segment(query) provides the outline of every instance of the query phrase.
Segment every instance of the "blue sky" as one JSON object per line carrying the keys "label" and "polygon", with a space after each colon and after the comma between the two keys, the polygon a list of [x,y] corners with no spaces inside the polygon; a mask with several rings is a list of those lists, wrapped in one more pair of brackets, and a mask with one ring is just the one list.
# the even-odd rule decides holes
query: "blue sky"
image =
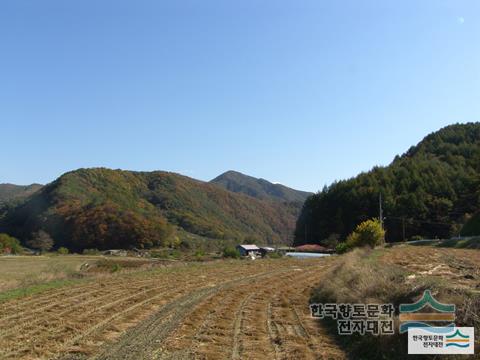
{"label": "blue sky", "polygon": [[480,2],[476,0],[283,1],[279,0],[112,1],[108,0],[5,0],[0,3],[0,181],[24,184],[34,182],[47,183],[72,168],[101,166],[135,170],[170,170],[206,181],[227,170],[232,169],[301,189],[315,191],[336,179],[348,178],[375,165],[387,165],[397,153],[402,153],[429,133],[451,123],[480,120]]}

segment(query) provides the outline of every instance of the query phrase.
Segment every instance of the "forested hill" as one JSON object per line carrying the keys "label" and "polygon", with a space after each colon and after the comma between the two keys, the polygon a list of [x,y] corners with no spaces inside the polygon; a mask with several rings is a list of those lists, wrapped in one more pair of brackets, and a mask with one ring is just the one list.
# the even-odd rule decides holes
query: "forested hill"
{"label": "forested hill", "polygon": [[213,238],[233,238],[242,241],[257,241],[273,243],[285,241],[294,230],[297,210],[280,203],[259,200],[240,194],[233,193],[213,184],[206,183],[173,173],[161,172],[135,172],[98,168],[94,169],[82,169],[65,174],[33,195],[20,205],[9,209],[0,221],[0,230],[25,240],[35,231],[44,230],[52,236],[57,246],[66,246],[74,249],[147,247],[163,245],[173,236],[177,226],[191,233]]}
{"label": "forested hill", "polygon": [[0,184],[0,206],[5,203],[9,202],[23,199],[29,196],[38,190],[43,186],[39,184],[33,184],[25,186],[10,184]]}
{"label": "forested hill", "polygon": [[429,135],[401,156],[397,156],[389,166],[375,168],[354,178],[334,183],[308,199],[297,222],[295,237],[295,243],[317,243],[330,236],[337,234],[343,238],[352,231],[357,224],[366,219],[379,216],[379,194],[382,193],[387,241],[400,240],[404,239],[404,228],[406,239],[416,235],[433,238],[444,238],[459,234],[462,225],[469,216],[480,209],[480,123],[468,123],[449,126]]}
{"label": "forested hill", "polygon": [[312,193],[296,190],[285,186],[281,184],[275,184],[263,179],[253,177],[234,171],[228,171],[210,181],[213,183],[223,187],[228,190],[238,193],[242,193],[256,198],[265,200],[266,199],[278,201],[293,202],[303,203]]}

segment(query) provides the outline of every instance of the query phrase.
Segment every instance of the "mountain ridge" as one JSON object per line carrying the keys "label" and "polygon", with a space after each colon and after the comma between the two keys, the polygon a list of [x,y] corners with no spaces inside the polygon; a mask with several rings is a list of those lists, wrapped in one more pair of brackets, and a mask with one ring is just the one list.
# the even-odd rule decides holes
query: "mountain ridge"
{"label": "mountain ridge", "polygon": [[18,205],[8,210],[0,222],[0,229],[25,241],[34,231],[43,230],[51,234],[58,246],[66,246],[72,249],[126,247],[147,247],[164,245],[167,240],[174,235],[176,226],[200,236],[221,239],[235,239],[239,241],[260,241],[268,243],[283,243],[293,232],[298,208],[277,202],[258,199],[228,191],[219,186],[174,173],[158,171],[150,172],[138,172],[100,168],[74,170],[64,174]]}
{"label": "mountain ridge", "polygon": [[43,185],[35,183],[28,185],[17,185],[9,183],[0,183],[0,205],[13,201],[21,200],[29,196],[43,187]]}
{"label": "mountain ridge", "polygon": [[228,170],[209,182],[223,187],[228,190],[237,193],[242,193],[258,199],[267,199],[276,201],[297,202],[304,202],[308,196],[312,195],[314,193],[293,189],[282,184],[275,184],[265,179],[253,177],[234,170]]}

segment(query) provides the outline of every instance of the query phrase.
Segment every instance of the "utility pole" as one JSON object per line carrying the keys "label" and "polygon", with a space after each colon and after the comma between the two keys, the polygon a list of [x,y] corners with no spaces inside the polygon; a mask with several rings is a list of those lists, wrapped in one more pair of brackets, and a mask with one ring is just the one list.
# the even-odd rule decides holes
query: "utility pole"
{"label": "utility pole", "polygon": [[379,217],[381,225],[382,231],[384,228],[383,220],[383,216],[382,199],[382,195],[380,192],[379,197]]}
{"label": "utility pole", "polygon": [[[382,195],[380,191],[379,198],[379,215],[381,227],[382,230],[384,230],[384,218],[383,214],[382,199]],[[383,242],[385,245],[385,234],[383,237]]]}

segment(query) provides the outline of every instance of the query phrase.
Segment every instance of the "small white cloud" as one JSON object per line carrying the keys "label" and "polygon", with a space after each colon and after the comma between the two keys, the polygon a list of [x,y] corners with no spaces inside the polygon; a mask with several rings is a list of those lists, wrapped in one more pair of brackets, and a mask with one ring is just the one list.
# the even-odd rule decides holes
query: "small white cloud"
{"label": "small white cloud", "polygon": [[457,20],[459,24],[464,24],[465,20],[464,17],[459,16],[458,18],[457,16]]}

